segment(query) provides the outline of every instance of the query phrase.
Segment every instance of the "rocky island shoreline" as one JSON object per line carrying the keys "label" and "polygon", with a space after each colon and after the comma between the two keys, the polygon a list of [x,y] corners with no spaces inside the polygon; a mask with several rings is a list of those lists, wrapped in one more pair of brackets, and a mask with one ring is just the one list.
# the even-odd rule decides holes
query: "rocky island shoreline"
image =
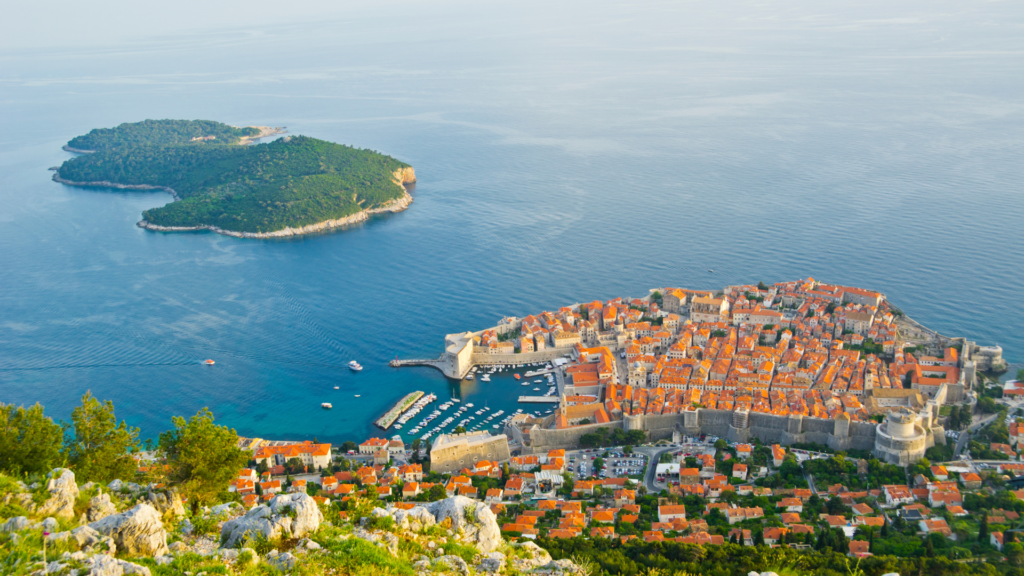
{"label": "rocky island shoreline", "polygon": [[417,180],[410,165],[376,151],[296,135],[256,144],[260,140],[286,132],[284,127],[256,126],[238,127],[207,120],[148,120],[107,129],[99,128],[70,140],[63,149],[79,154],[54,169],[53,181],[70,186],[132,190],[161,190],[170,193],[174,201],[145,211],[137,225],[144,229],[161,232],[208,230],[219,234],[241,238],[282,238],[322,232],[369,220],[370,215],[406,211],[413,199],[406,186]]}
{"label": "rocky island shoreline", "polygon": [[[256,233],[227,230],[214,226],[206,225],[191,227],[171,227],[158,225],[142,220],[137,223],[138,227],[157,232],[177,232],[206,230],[231,237],[263,239],[291,237],[317,233],[366,221],[374,214],[397,213],[406,210],[414,200],[405,185],[416,182],[413,168],[404,168],[395,172],[396,182],[406,188],[402,197],[388,202],[381,207],[368,209],[343,218],[328,220],[315,224],[295,228],[289,227],[277,231]],[[168,191],[178,201],[175,192],[169,188],[163,187],[113,186],[120,188],[162,190]],[[74,185],[105,186],[110,183],[74,183]],[[60,181],[55,175],[54,179]]]}

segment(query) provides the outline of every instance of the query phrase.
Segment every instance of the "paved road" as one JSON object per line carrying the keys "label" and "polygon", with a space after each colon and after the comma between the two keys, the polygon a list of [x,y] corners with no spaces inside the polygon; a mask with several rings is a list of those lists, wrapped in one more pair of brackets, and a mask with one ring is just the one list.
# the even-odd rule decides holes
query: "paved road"
{"label": "paved road", "polygon": [[661,454],[681,449],[675,445],[664,447],[638,447],[634,448],[635,452],[643,453],[649,456],[648,461],[647,469],[644,480],[644,484],[649,494],[657,493],[664,489],[667,489],[667,484],[660,486],[655,483],[657,465],[660,461]]}

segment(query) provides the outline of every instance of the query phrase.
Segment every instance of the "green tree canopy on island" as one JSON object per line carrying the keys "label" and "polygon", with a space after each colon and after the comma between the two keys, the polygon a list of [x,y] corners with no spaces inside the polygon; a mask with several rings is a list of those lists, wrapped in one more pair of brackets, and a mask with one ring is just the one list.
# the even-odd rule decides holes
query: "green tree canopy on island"
{"label": "green tree canopy on island", "polygon": [[259,129],[252,127],[239,128],[218,122],[206,120],[146,120],[141,122],[131,123],[124,123],[114,128],[97,128],[84,135],[76,137],[69,141],[67,146],[77,150],[97,151],[129,146],[183,144],[193,142],[193,138],[214,137],[209,142],[228,144],[237,143],[242,137],[259,135]]}
{"label": "green tree canopy on island", "polygon": [[133,478],[138,465],[132,455],[140,449],[139,429],[129,427],[124,420],[117,424],[113,403],[108,400],[101,403],[87,391],[83,396],[81,405],[73,410],[71,424],[66,427],[65,451],[69,467],[74,471],[79,482],[92,481],[106,483],[115,479]]}
{"label": "green tree canopy on island", "polygon": [[28,408],[11,404],[0,404],[0,470],[16,476],[24,474],[44,473],[59,465],[62,461],[61,448],[63,433],[61,425],[44,415],[43,407],[38,403]]}
{"label": "green tree canopy on island", "polygon": [[129,186],[152,186],[171,188],[180,200],[143,212],[143,218],[149,223],[166,227],[211,227],[240,232],[263,233],[311,225],[344,218],[363,211],[378,208],[406,195],[404,188],[396,179],[396,172],[410,166],[391,157],[375,152],[302,136],[295,136],[252,146],[209,143],[151,143],[105,148],[67,160],[57,169],[57,177],[66,182],[88,185],[107,183]]}
{"label": "green tree canopy on island", "polygon": [[201,505],[214,502],[218,494],[226,490],[227,485],[248,462],[252,456],[250,452],[241,450],[238,446],[238,436],[234,429],[214,424],[214,416],[208,408],[204,408],[188,420],[180,416],[171,418],[175,428],[161,434],[159,445],[167,460],[169,481],[177,486],[188,499],[195,512]]}

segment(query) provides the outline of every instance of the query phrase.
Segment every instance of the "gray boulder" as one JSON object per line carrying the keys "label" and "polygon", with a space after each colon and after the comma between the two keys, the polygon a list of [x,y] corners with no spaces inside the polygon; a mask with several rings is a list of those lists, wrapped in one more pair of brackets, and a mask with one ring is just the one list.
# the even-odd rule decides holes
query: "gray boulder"
{"label": "gray boulder", "polygon": [[55,518],[51,517],[47,517],[40,523],[40,527],[43,531],[47,532],[51,532],[55,531],[58,527],[58,522]]}
{"label": "gray boulder", "polygon": [[487,554],[497,549],[502,543],[499,527],[495,516],[488,507],[481,502],[460,496],[450,498],[431,503],[427,509],[434,515],[436,524],[444,524],[449,526],[462,542],[475,546],[480,552]]}
{"label": "gray boulder", "polygon": [[403,530],[419,531],[434,525],[436,522],[434,515],[425,507],[421,506],[417,506],[408,510],[400,509],[390,509],[386,513],[394,519],[396,527]]}
{"label": "gray boulder", "polygon": [[87,570],[86,574],[89,576],[124,576],[128,575],[151,576],[149,569],[143,566],[115,558],[111,556],[100,554],[87,559],[84,563]]}
{"label": "gray boulder", "polygon": [[155,508],[145,503],[140,503],[128,511],[106,517],[88,525],[93,529],[112,538],[119,552],[132,555],[159,556],[167,553],[166,533],[160,515]]}
{"label": "gray boulder", "polygon": [[125,484],[119,479],[115,479],[108,484],[108,489],[115,492],[119,492]]}
{"label": "gray boulder", "polygon": [[164,517],[179,518],[185,516],[185,510],[180,497],[176,490],[170,489],[165,490],[152,491],[148,494],[147,498],[151,505]]}
{"label": "gray boulder", "polygon": [[289,552],[279,553],[274,549],[265,556],[265,562],[280,571],[285,572],[294,568],[296,564],[296,557]]}
{"label": "gray boulder", "polygon": [[516,571],[523,572],[531,571],[535,568],[549,564],[552,560],[550,554],[532,541],[525,541],[512,544],[513,547],[526,552],[528,557],[513,557],[511,561],[513,567]]}
{"label": "gray boulder", "polygon": [[556,560],[532,570],[531,573],[536,574],[542,574],[554,576],[585,576],[583,569],[567,558],[562,560]]}
{"label": "gray boulder", "polygon": [[501,552],[492,552],[485,556],[476,564],[476,572],[497,573],[501,572],[505,569],[506,558]]}
{"label": "gray boulder", "polygon": [[247,533],[253,536],[261,534],[269,540],[285,535],[296,538],[300,538],[316,531],[324,519],[314,499],[304,493],[277,495],[269,504],[256,506],[241,517],[225,522],[221,531],[221,540],[227,548],[235,547],[244,542]]}
{"label": "gray boulder", "polygon": [[74,506],[79,495],[79,489],[75,481],[75,475],[71,470],[64,468],[57,468],[49,473],[46,488],[50,495],[49,499],[39,508],[38,513],[44,516],[52,516],[66,518],[72,518],[74,514]]}
{"label": "gray boulder", "polygon": [[461,557],[453,555],[445,555],[436,559],[435,563],[435,567],[464,576],[468,576],[469,572],[469,568],[466,562]]}
{"label": "gray boulder", "polygon": [[91,498],[86,514],[87,522],[94,522],[103,518],[117,513],[116,507],[111,500],[109,494],[105,493],[101,493]]}
{"label": "gray boulder", "polygon": [[18,532],[30,528],[31,524],[27,517],[21,516],[17,517],[13,517],[9,519],[0,526],[0,532],[9,533]]}

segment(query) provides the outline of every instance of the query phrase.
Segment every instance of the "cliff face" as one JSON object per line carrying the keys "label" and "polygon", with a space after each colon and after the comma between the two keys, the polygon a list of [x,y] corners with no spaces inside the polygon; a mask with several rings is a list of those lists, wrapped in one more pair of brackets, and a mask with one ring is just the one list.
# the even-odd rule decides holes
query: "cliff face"
{"label": "cliff face", "polygon": [[410,167],[402,168],[395,171],[394,174],[395,179],[398,183],[403,185],[416,182],[416,178],[414,170],[410,165]]}

